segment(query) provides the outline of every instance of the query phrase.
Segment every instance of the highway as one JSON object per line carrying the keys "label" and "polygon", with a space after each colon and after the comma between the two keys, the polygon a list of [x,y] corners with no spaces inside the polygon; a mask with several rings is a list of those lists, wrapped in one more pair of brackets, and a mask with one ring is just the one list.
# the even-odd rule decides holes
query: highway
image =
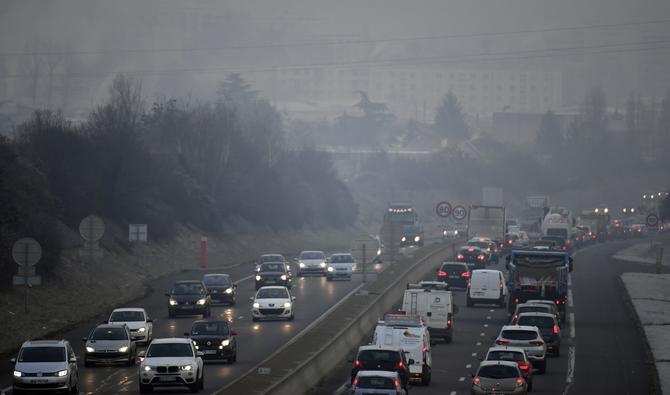
{"label": "highway", "polygon": [[[335,304],[342,300],[360,285],[361,276],[355,273],[353,281],[328,282],[324,277],[295,278],[292,293],[296,298],[295,321],[272,321],[252,322],[250,314],[251,304],[249,298],[255,294],[254,283],[252,275],[254,264],[245,264],[225,269],[214,269],[203,271],[182,272],[167,276],[152,282],[153,293],[124,307],[144,307],[154,320],[154,338],[165,337],[181,337],[190,330],[191,323],[201,316],[183,316],[173,319],[167,318],[167,298],[164,294],[169,291],[175,280],[200,279],[204,273],[228,273],[238,283],[236,307],[216,306],[212,308],[212,318],[223,317],[233,321],[233,328],[238,334],[238,355],[236,364],[207,363],[205,373],[205,393],[210,393],[226,384],[232,379],[245,373],[299,333]],[[81,339],[97,324],[108,318],[108,312],[93,320],[81,324],[66,332],[60,337],[70,341],[79,359],[79,394],[139,394],[137,378],[138,367],[110,366],[84,368],[82,358],[84,344]],[[12,365],[7,361],[1,361],[2,379],[0,388],[11,394]],[[374,271],[383,270],[384,265],[372,265],[368,280],[374,280]],[[179,393],[188,392],[185,388],[170,390],[157,389],[158,393]]]}

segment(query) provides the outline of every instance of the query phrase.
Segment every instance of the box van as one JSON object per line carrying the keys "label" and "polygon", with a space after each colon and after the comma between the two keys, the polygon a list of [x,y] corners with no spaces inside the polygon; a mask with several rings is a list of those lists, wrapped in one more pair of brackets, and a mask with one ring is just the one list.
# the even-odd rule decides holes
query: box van
{"label": "box van", "polygon": [[412,359],[414,363],[409,365],[410,380],[420,381],[424,385],[428,385],[431,380],[431,372],[432,360],[430,340],[430,333],[420,317],[415,315],[395,314],[386,314],[383,321],[379,321],[375,329],[373,340],[373,344],[384,346],[393,346],[402,348],[406,354],[408,360]]}
{"label": "box van", "polygon": [[409,284],[405,292],[402,306],[402,310],[410,315],[416,315],[420,316],[428,328],[431,338],[440,338],[451,344],[452,338],[453,315],[454,315],[452,292],[445,289],[433,289],[425,288],[420,284]]}
{"label": "box van", "polygon": [[502,272],[497,270],[474,270],[472,272],[466,295],[467,306],[470,307],[477,303],[496,304],[500,307],[505,306],[508,293],[506,283]]}

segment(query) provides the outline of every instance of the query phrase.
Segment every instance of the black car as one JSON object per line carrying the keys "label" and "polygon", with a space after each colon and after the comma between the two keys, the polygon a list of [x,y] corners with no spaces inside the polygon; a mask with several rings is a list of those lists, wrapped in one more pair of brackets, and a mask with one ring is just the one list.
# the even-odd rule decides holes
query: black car
{"label": "black car", "polygon": [[495,264],[498,260],[501,247],[502,241],[495,241],[487,239],[475,238],[476,239],[469,240],[466,244],[466,246],[478,247],[485,251],[489,256],[490,263]]}
{"label": "black car", "polygon": [[233,283],[229,275],[225,274],[205,274],[202,281],[205,285],[210,293],[210,297],[213,303],[225,303],[233,306],[236,302],[236,291],[237,285]]}
{"label": "black car", "polygon": [[211,300],[207,288],[203,282],[196,280],[187,280],[185,281],[177,281],[170,292],[164,295],[169,296],[168,307],[169,318],[175,318],[178,314],[189,315],[197,315],[202,314],[203,317],[209,317],[211,313]]}
{"label": "black car", "polygon": [[230,322],[223,320],[198,320],[193,323],[190,332],[184,335],[192,339],[197,350],[203,353],[202,360],[224,360],[229,363],[236,363],[237,349],[236,332],[232,330]]}
{"label": "black car", "polygon": [[443,262],[438,271],[437,281],[445,282],[451,287],[457,287],[466,288],[471,274],[468,264],[464,262]]}
{"label": "black car", "polygon": [[483,268],[491,261],[491,257],[490,253],[483,249],[475,246],[466,246],[461,247],[456,257],[456,261],[466,263],[471,266],[478,269]]}
{"label": "black car", "polygon": [[546,241],[552,241],[554,242],[556,246],[555,248],[559,250],[565,251],[569,251],[570,247],[569,243],[565,238],[557,236],[544,236],[539,240]]}
{"label": "black car", "polygon": [[292,282],[292,276],[286,264],[282,262],[267,262],[261,264],[255,278],[255,289],[257,290],[263,286],[269,285],[284,286],[290,289]]}
{"label": "black car", "polygon": [[409,370],[409,366],[414,363],[414,360],[407,360],[402,348],[387,347],[376,345],[360,346],[354,361],[354,365],[351,371],[351,381],[352,383],[359,371],[363,371],[372,370],[397,372],[401,379],[403,388],[407,391],[410,375]]}
{"label": "black car", "polygon": [[424,245],[424,234],[423,230],[420,226],[414,225],[408,225],[403,227],[402,235],[400,241],[400,247],[411,246],[419,246],[419,247]]}
{"label": "black car", "polygon": [[259,257],[259,259],[255,262],[256,272],[260,271],[259,270],[261,264],[269,262],[282,262],[288,265],[288,262],[285,257],[281,254],[264,254]]}

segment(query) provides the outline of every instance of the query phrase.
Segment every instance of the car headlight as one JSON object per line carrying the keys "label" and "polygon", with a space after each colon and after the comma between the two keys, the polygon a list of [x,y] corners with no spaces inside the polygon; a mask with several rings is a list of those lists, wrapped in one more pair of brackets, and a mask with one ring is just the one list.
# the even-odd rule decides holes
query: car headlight
{"label": "car headlight", "polygon": [[321,262],[320,265],[321,268],[326,267],[326,263],[325,262]]}
{"label": "car headlight", "polygon": [[225,291],[226,294],[232,294],[233,290],[233,288],[227,288]]}
{"label": "car headlight", "polygon": [[335,269],[331,266],[330,265],[327,269],[328,272],[333,272],[334,270]]}
{"label": "car headlight", "polygon": [[145,365],[143,368],[144,371],[147,372],[152,370],[152,367],[148,365]]}
{"label": "car headlight", "polygon": [[146,328],[144,327],[142,327],[137,330],[140,332],[145,332],[146,330]]}
{"label": "car headlight", "polygon": [[256,303],[253,303],[253,308],[257,309],[260,308],[260,304],[258,302],[254,302]]}
{"label": "car headlight", "polygon": [[206,302],[206,298],[201,298],[203,299],[199,299],[197,302],[198,305],[204,305]]}
{"label": "car headlight", "polygon": [[58,371],[57,374],[58,377],[63,377],[67,376],[68,372],[68,370],[60,370],[62,371]]}
{"label": "car headlight", "polygon": [[421,238],[419,237],[421,236],[415,236],[414,240],[415,242],[419,242]]}
{"label": "car headlight", "polygon": [[281,278],[281,280],[285,281],[287,280],[287,276],[286,275],[282,275],[280,278]]}
{"label": "car headlight", "polygon": [[129,348],[128,346],[123,346],[118,349],[118,352],[123,353],[127,352]]}
{"label": "car headlight", "polygon": [[95,349],[93,347],[87,346],[86,347],[86,352],[91,353],[95,352]]}
{"label": "car headlight", "polygon": [[304,268],[305,266],[306,265],[302,262],[300,262],[299,265],[300,268]]}
{"label": "car headlight", "polygon": [[444,234],[446,237],[447,233],[447,230],[444,230],[443,232],[443,236]]}
{"label": "car headlight", "polygon": [[171,299],[170,298],[169,303],[171,306],[177,305],[177,301],[173,299]]}
{"label": "car headlight", "polygon": [[22,377],[23,375],[23,373],[19,371],[14,370],[14,374],[13,372],[14,377]]}
{"label": "car headlight", "polygon": [[284,308],[291,308],[291,304],[290,302],[286,302],[285,304],[284,302]]}
{"label": "car headlight", "polygon": [[263,278],[259,275],[256,275],[255,278],[256,281],[259,281]]}
{"label": "car headlight", "polygon": [[224,347],[226,347],[230,345],[230,340],[228,339],[226,339],[222,341],[221,345]]}
{"label": "car headlight", "polygon": [[406,241],[406,237],[403,236],[401,239],[402,242],[405,242]]}
{"label": "car headlight", "polygon": [[181,368],[180,369],[185,371],[189,371],[192,370],[192,366],[190,365],[184,365],[179,367]]}

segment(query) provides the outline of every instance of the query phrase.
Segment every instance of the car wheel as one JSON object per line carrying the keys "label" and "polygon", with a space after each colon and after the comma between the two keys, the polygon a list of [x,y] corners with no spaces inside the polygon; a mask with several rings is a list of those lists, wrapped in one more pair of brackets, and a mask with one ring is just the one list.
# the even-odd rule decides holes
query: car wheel
{"label": "car wheel", "polygon": [[77,383],[76,381],[72,387],[71,386],[70,392],[73,394],[77,394],[79,393],[78,386],[78,376],[77,379]]}
{"label": "car wheel", "polygon": [[466,298],[466,306],[469,307],[473,307],[473,303],[469,296],[467,297]]}
{"label": "car wheel", "polygon": [[139,392],[142,393],[149,393],[153,392],[153,386],[149,384],[139,384]]}
{"label": "car wheel", "polygon": [[555,349],[554,352],[554,356],[556,357],[560,357],[560,344],[558,344]]}
{"label": "car wheel", "polygon": [[232,299],[231,303],[230,301],[230,306],[235,306],[236,304],[236,300],[234,299]]}
{"label": "car wheel", "polygon": [[237,359],[237,351],[235,350],[231,359],[231,363],[235,363]]}
{"label": "car wheel", "polygon": [[527,392],[532,392],[533,388],[533,381],[534,380],[530,379],[527,384]]}
{"label": "car wheel", "polygon": [[199,389],[202,390],[204,389],[204,370],[203,368],[202,374],[200,380]]}
{"label": "car wheel", "polygon": [[545,374],[546,372],[546,360],[538,364],[538,368],[539,374]]}
{"label": "car wheel", "polygon": [[258,322],[259,320],[260,319],[256,317],[252,317],[252,321],[254,322]]}
{"label": "car wheel", "polygon": [[198,378],[196,375],[196,379],[194,383],[188,386],[191,393],[196,393],[200,391],[201,387],[201,378]]}
{"label": "car wheel", "polygon": [[422,376],[422,385],[427,386],[431,383],[431,370],[427,368]]}
{"label": "car wheel", "polygon": [[288,321],[293,321],[294,319],[295,318],[293,312],[290,317],[289,316]]}
{"label": "car wheel", "polygon": [[445,342],[449,344],[450,343],[452,343],[453,339],[452,335],[449,335],[445,337]]}

